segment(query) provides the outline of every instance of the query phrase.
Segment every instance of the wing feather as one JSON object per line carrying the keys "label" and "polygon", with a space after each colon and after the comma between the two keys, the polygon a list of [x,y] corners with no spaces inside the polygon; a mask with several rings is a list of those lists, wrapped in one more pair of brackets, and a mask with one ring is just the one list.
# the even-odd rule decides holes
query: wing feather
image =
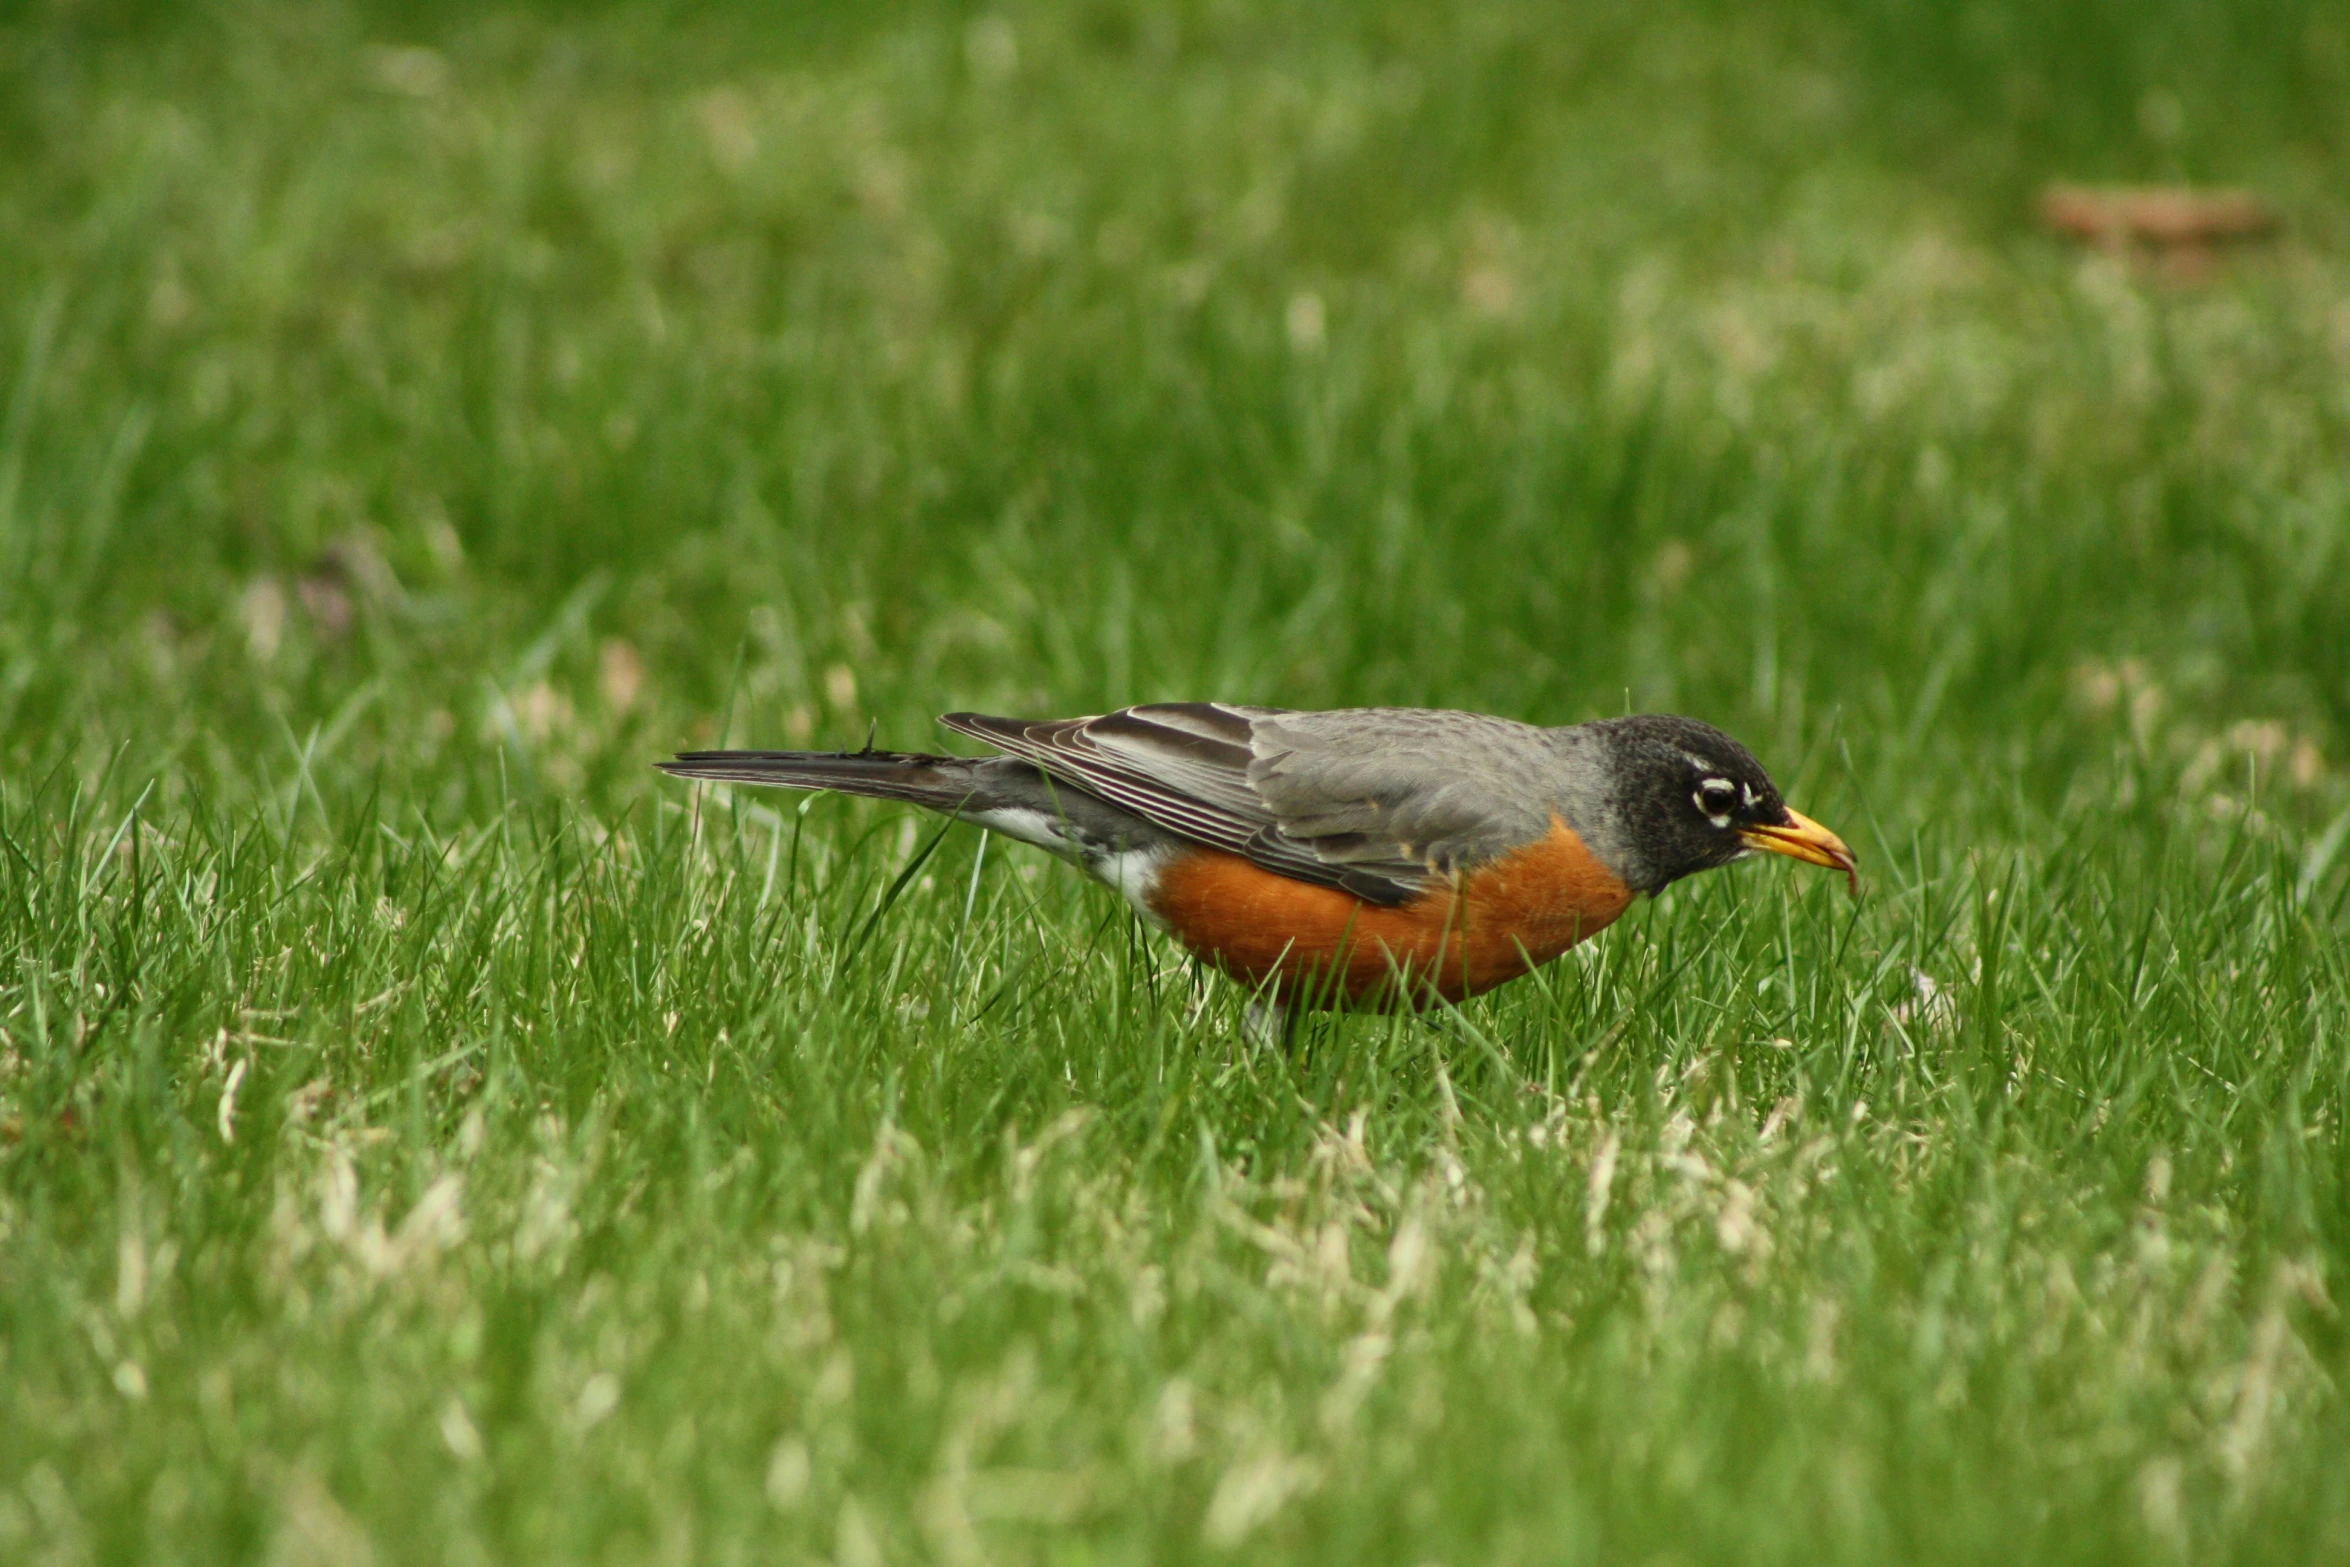
{"label": "wing feather", "polygon": [[1124,808],[1186,838],[1240,855],[1277,874],[1346,890],[1383,906],[1404,903],[1452,873],[1539,837],[1548,827],[1542,771],[1553,755],[1539,730],[1501,720],[1416,709],[1362,709],[1317,713],[1210,703],[1150,704],[1077,719],[1027,721],[960,712],[943,716],[942,724],[1031,762],[1053,778]]}

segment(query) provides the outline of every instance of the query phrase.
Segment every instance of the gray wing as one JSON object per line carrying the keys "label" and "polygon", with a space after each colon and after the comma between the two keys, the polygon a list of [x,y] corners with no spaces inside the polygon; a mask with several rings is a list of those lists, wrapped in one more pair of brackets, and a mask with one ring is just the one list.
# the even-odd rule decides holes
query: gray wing
{"label": "gray wing", "polygon": [[1036,764],[1055,780],[1119,805],[1187,839],[1242,855],[1276,874],[1330,886],[1390,907],[1409,901],[1440,880],[1541,837],[1549,828],[1548,798],[1558,755],[1541,729],[1477,715],[1416,709],[1358,709],[1311,713],[1221,704],[1143,705],[1096,717],[1035,722],[956,712],[940,722]]}

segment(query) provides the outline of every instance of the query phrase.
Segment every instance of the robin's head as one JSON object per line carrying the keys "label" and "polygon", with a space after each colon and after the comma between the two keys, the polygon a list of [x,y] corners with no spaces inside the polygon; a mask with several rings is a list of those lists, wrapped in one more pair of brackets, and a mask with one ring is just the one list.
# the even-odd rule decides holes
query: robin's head
{"label": "robin's head", "polygon": [[1765,770],[1747,749],[1719,729],[1692,719],[1668,715],[1640,715],[1579,726],[1596,744],[1608,799],[1606,835],[1631,884],[1649,893],[1690,874],[1730,863],[1756,851],[1775,853],[1844,872],[1855,896],[1859,888],[1854,855],[1834,833],[1787,807]]}

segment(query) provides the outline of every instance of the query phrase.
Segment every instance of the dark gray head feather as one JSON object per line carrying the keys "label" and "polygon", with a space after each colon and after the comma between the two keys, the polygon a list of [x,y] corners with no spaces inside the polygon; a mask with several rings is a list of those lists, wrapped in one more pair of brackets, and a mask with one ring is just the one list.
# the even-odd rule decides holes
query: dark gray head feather
{"label": "dark gray head feather", "polygon": [[1652,893],[1687,875],[1734,861],[1749,851],[1739,835],[1741,826],[1783,825],[1789,818],[1777,788],[1751,752],[1723,731],[1697,720],[1673,715],[1637,715],[1549,731],[1562,757],[1568,819],[1594,851],[1637,890]]}

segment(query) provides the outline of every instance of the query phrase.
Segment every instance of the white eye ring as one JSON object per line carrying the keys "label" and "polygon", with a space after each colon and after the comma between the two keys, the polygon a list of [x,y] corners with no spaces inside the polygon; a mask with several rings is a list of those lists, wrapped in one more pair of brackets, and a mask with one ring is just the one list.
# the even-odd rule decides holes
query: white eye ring
{"label": "white eye ring", "polygon": [[1711,777],[1704,780],[1692,796],[1693,803],[1701,814],[1717,829],[1726,829],[1731,821],[1730,808],[1737,789],[1729,780],[1717,777]]}

